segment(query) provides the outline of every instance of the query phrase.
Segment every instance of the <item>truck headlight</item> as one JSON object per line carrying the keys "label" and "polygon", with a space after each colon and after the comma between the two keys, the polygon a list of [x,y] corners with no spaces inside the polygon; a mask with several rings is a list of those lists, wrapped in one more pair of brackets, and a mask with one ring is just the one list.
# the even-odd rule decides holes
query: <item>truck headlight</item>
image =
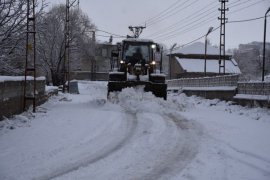
{"label": "truck headlight", "polygon": [[156,44],[152,44],[151,47],[153,49],[157,48],[156,47]]}

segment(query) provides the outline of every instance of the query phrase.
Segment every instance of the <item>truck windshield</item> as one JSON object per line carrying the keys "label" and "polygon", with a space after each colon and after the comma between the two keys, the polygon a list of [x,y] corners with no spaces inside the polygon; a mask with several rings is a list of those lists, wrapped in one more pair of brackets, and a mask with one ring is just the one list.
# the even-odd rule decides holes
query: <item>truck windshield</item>
{"label": "truck windshield", "polygon": [[132,59],[136,58],[137,59],[146,62],[144,63],[148,63],[150,58],[150,54],[149,47],[148,45],[141,45],[126,44],[125,47],[123,55],[123,60],[124,60],[128,62]]}

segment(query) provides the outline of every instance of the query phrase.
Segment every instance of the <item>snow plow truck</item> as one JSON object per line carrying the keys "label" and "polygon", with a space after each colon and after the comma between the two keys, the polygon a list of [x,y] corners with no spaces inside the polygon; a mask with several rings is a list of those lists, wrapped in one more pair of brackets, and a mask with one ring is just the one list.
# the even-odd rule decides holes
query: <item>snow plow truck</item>
{"label": "snow plow truck", "polygon": [[111,64],[111,72],[109,73],[108,90],[108,98],[110,93],[111,92],[120,91],[125,88],[129,87],[144,86],[144,91],[148,92],[152,92],[156,97],[167,99],[167,85],[165,82],[165,75],[162,71],[162,52],[160,46],[156,43],[151,40],[142,39],[136,38],[128,38],[119,43],[117,50],[112,51]]}

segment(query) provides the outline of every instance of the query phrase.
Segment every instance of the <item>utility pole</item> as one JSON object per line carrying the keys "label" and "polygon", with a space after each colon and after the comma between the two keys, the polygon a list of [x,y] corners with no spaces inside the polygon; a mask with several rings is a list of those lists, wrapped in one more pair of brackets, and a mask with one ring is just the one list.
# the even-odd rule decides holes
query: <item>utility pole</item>
{"label": "utility pole", "polygon": [[65,26],[65,37],[64,44],[65,42],[64,57],[63,70],[64,74],[63,81],[63,90],[61,91],[65,92],[67,89],[67,92],[69,92],[70,74],[69,75],[70,65],[69,59],[70,51],[69,47],[70,41],[70,29],[69,31],[70,26],[69,21],[70,21],[69,17],[70,5],[70,1],[68,0],[66,0],[66,9]]}
{"label": "utility pole", "polygon": [[170,49],[169,63],[169,70],[170,80],[172,77],[172,52],[175,47],[176,47],[177,43],[174,43]]}
{"label": "utility pole", "polygon": [[128,29],[129,27],[130,31],[132,31],[134,35],[134,38],[139,38],[139,37],[143,30],[144,28],[145,30],[146,26],[129,26]]}
{"label": "utility pole", "polygon": [[227,19],[224,13],[230,9],[226,8],[226,2],[228,2],[228,0],[219,0],[220,3],[221,1],[221,8],[218,9],[221,13],[220,17],[217,18],[220,20],[220,45],[219,64],[219,75],[221,72],[223,68],[223,74],[225,74],[225,64],[226,59],[225,50],[225,24]]}
{"label": "utility pole", "polygon": [[205,54],[204,69],[204,76],[208,75],[207,74],[206,72],[206,68],[207,64],[206,66],[207,56],[207,36],[213,31],[213,27],[210,27],[208,30],[208,31],[205,36]]}
{"label": "utility pole", "polygon": [[64,50],[64,54],[63,71],[64,74],[63,79],[63,88],[62,90],[64,93],[66,89],[68,93],[69,92],[70,80],[70,9],[74,4],[77,1],[78,8],[79,6],[79,0],[74,0],[71,3],[70,0],[66,0],[66,9],[65,26],[65,35],[64,44],[65,42]]}
{"label": "utility pole", "polygon": [[264,34],[263,49],[263,65],[262,69],[263,67],[262,72],[262,81],[264,81],[265,71],[265,51],[266,37],[266,33],[267,19],[267,13],[270,12],[270,7],[269,7],[265,14],[264,21]]}
{"label": "utility pole", "polygon": [[[36,59],[36,32],[35,11],[35,0],[27,0],[27,20],[26,41],[26,53],[25,68],[24,89],[24,102],[23,106],[24,110],[26,110],[27,102],[28,100],[32,101],[33,108],[33,112],[37,111],[36,110]],[[29,88],[27,88],[27,76],[29,75],[33,76],[33,83],[32,85],[29,78]],[[27,93],[27,89],[29,92],[31,93]]]}

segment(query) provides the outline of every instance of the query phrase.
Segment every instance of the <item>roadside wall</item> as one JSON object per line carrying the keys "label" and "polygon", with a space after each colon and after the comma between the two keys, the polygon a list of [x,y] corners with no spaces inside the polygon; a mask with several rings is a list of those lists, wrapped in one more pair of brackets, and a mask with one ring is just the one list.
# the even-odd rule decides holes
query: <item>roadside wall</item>
{"label": "roadside wall", "polygon": [[[0,120],[1,120],[5,117],[9,117],[15,114],[19,114],[19,113],[23,112],[24,88],[24,76],[8,77],[4,78],[0,76]],[[46,99],[45,88],[45,79],[46,78],[42,77],[41,78],[37,78],[36,85],[36,105],[39,105],[45,102],[47,98]],[[29,77],[27,81],[27,94],[33,94],[32,90],[33,82],[33,78]],[[28,102],[27,104],[28,108],[31,102]]]}
{"label": "roadside wall", "polygon": [[169,80],[167,81],[168,87],[172,88],[191,87],[209,87],[228,86],[237,86],[239,75],[226,75],[224,76],[207,77],[193,78],[185,78]]}
{"label": "roadside wall", "polygon": [[209,77],[193,78],[188,78],[169,80],[167,81],[168,87],[168,91],[179,91],[183,92],[187,95],[190,96],[194,95],[203,97],[208,99],[212,99],[217,98],[222,100],[233,101],[241,105],[256,106],[266,107],[270,108],[270,82],[238,82],[239,75],[228,75],[224,76]]}
{"label": "roadside wall", "polygon": [[257,106],[266,107],[270,108],[270,82],[239,82],[237,88],[237,93],[234,97],[234,102],[235,100],[238,104],[252,106]]}
{"label": "roadside wall", "polygon": [[233,100],[233,98],[236,93],[237,86],[237,82],[239,77],[239,75],[226,75],[224,76],[209,77],[193,78],[186,78],[170,80],[167,81],[169,91],[181,91],[188,95],[189,96],[194,95],[203,97],[209,99],[216,99],[216,98],[224,100]]}

